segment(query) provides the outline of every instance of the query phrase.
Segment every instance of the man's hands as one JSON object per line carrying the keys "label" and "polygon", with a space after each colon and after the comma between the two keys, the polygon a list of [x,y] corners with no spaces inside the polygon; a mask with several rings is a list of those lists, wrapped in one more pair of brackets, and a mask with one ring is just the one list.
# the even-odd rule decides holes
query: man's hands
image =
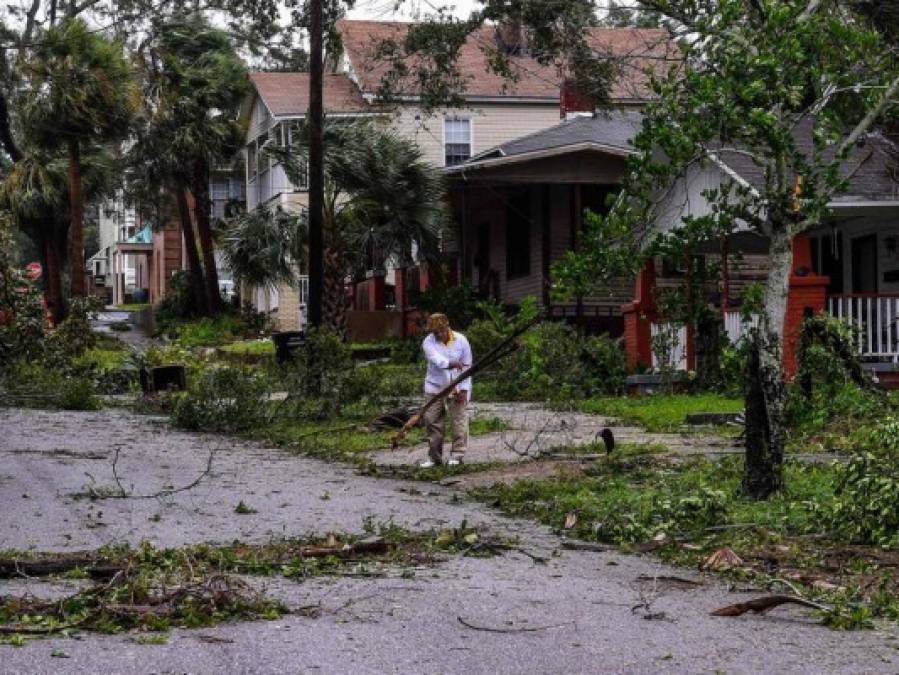
{"label": "man's hands", "polygon": [[467,403],[467,391],[463,390],[455,392],[453,396],[456,404],[462,405]]}
{"label": "man's hands", "polygon": [[450,360],[448,364],[448,369],[454,370],[457,369],[462,369],[463,365],[460,361],[456,360]]}

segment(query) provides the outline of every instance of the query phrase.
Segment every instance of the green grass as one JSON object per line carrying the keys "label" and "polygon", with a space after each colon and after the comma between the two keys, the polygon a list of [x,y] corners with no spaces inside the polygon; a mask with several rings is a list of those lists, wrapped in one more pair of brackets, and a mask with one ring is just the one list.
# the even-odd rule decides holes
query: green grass
{"label": "green grass", "polygon": [[248,340],[233,342],[220,347],[221,351],[229,354],[253,356],[272,356],[276,353],[274,343],[270,340]]}
{"label": "green grass", "polygon": [[73,360],[73,365],[77,368],[92,369],[101,372],[110,372],[121,368],[126,365],[129,355],[128,351],[121,349],[108,349],[99,347],[86,350]]}
{"label": "green grass", "polygon": [[639,425],[651,432],[670,432],[682,430],[685,418],[688,414],[704,412],[718,412],[727,413],[743,411],[743,399],[729,398],[715,394],[658,394],[633,397],[600,397],[579,401],[578,406],[581,412],[619,417],[625,423]]}
{"label": "green grass", "polygon": [[212,318],[206,318],[179,324],[169,329],[169,333],[174,335],[179,345],[185,348],[219,346],[241,339],[245,331],[245,324],[237,317],[225,314]]}
{"label": "green grass", "polygon": [[125,311],[139,311],[147,309],[150,307],[150,303],[127,303],[114,306],[116,310]]}
{"label": "green grass", "polygon": [[[836,497],[837,471],[835,465],[810,465],[788,461],[785,467],[785,489],[767,501],[754,501],[741,494],[743,459],[735,456],[717,460],[699,458],[685,462],[661,461],[650,456],[602,459],[581,475],[570,473],[543,480],[521,480],[511,485],[500,484],[471,491],[470,495],[510,515],[530,517],[570,537],[619,545],[625,550],[657,550],[663,559],[696,569],[714,552],[729,546],[744,560],[738,567],[718,571],[731,578],[765,583],[775,578],[800,579],[796,582],[809,597],[816,597],[834,605],[836,610],[822,618],[834,628],[870,627],[869,617],[899,618],[899,580],[893,575],[899,556],[874,547],[854,546],[826,535],[825,517],[821,515]],[[818,579],[832,585],[822,588],[811,584]],[[853,611],[862,604],[866,612]]]}

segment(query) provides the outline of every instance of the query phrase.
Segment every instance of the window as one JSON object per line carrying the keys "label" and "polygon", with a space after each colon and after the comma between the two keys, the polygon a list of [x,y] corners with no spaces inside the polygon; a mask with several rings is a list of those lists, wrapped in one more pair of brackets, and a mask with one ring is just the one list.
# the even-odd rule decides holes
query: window
{"label": "window", "polygon": [[471,119],[445,118],[444,123],[445,161],[445,166],[454,166],[465,162],[472,156],[471,145]]}
{"label": "window", "polygon": [[213,179],[212,184],[212,200],[227,200],[229,197],[229,184],[228,179]]}
{"label": "window", "polygon": [[516,191],[508,196],[506,206],[506,275],[508,279],[513,279],[530,275],[531,257],[531,226],[529,217],[531,213],[529,195],[526,191]]}

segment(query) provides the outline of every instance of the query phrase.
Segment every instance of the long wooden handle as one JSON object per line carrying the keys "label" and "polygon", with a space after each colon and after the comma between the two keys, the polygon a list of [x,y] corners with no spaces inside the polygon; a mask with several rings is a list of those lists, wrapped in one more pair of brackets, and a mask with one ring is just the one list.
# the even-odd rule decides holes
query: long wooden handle
{"label": "long wooden handle", "polygon": [[542,315],[538,316],[517,329],[509,336],[478,361],[474,363],[428,400],[416,414],[412,416],[394,438],[391,446],[395,449],[412,428],[418,424],[426,411],[449,396],[460,383],[508,355],[518,347],[513,342],[542,319]]}

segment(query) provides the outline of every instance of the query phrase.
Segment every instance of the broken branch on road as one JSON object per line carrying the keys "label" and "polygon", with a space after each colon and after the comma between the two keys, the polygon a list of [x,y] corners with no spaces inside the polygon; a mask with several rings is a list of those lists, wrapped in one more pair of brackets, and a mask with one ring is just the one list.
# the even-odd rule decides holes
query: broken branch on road
{"label": "broken branch on road", "polygon": [[517,633],[534,632],[576,625],[573,621],[563,623],[531,627],[500,627],[482,626],[474,624],[457,615],[458,622],[469,629],[480,631],[496,633]]}

